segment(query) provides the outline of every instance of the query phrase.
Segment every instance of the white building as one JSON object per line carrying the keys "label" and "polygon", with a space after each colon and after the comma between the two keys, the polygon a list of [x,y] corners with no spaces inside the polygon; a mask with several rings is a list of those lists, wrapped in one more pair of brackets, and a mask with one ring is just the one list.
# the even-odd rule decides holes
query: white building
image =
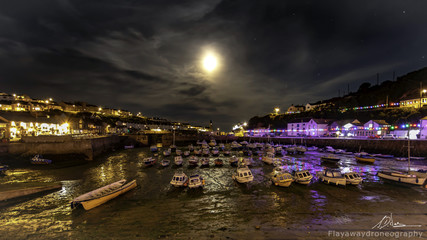
{"label": "white building", "polygon": [[386,134],[390,126],[388,123],[383,120],[370,120],[363,125],[363,129],[359,129],[356,133],[356,136],[362,136],[366,137],[375,136],[381,136]]}
{"label": "white building", "polygon": [[308,119],[303,119],[297,120],[294,122],[288,123],[287,128],[287,135],[290,136],[323,136],[328,130],[328,121],[323,119],[312,119],[306,118]]}

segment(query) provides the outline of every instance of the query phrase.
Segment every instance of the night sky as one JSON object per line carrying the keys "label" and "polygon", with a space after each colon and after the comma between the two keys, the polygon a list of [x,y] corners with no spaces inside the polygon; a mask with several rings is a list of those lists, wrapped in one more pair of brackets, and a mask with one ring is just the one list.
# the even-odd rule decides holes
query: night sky
{"label": "night sky", "polygon": [[[349,83],[351,91],[356,91],[362,82],[370,81],[373,85],[379,72],[381,81],[392,79],[394,70],[398,76],[427,66],[427,1],[376,0],[358,1],[337,0],[333,1],[316,0],[274,1],[204,1],[196,0],[192,1],[80,0],[40,0],[15,1],[0,0],[0,92],[27,94],[34,98],[53,98],[57,101],[83,101],[104,107],[119,108],[152,117],[159,117],[201,125],[208,125],[210,119],[222,130],[230,130],[233,125],[257,115],[266,115],[276,106],[284,110],[292,104],[304,104],[338,96],[338,90],[346,91]],[[217,57],[219,64],[211,73],[205,70],[200,62],[208,52]]]}

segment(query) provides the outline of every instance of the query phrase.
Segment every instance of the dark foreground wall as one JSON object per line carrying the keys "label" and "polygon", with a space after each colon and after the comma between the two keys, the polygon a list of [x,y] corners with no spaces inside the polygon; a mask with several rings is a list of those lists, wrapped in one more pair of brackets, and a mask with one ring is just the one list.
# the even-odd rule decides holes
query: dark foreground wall
{"label": "dark foreground wall", "polygon": [[[320,147],[331,146],[335,148],[344,149],[348,151],[358,152],[359,150],[372,153],[392,154],[398,156],[407,156],[408,140],[394,140],[372,139],[342,139],[338,138],[334,139],[316,138],[271,138],[269,139],[275,143],[290,144],[299,144],[303,143],[303,145]],[[427,157],[427,140],[410,140],[411,152],[411,156],[416,156]],[[253,138],[243,137],[237,141],[242,141],[244,140],[254,142],[266,142],[268,138]]]}

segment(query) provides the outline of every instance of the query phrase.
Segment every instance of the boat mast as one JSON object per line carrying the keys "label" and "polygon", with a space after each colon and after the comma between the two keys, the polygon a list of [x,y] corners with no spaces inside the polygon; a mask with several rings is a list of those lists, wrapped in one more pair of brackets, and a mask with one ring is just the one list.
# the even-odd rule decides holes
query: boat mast
{"label": "boat mast", "polygon": [[173,127],[173,145],[175,145],[175,127]]}
{"label": "boat mast", "polygon": [[408,174],[410,170],[410,126],[408,129]]}

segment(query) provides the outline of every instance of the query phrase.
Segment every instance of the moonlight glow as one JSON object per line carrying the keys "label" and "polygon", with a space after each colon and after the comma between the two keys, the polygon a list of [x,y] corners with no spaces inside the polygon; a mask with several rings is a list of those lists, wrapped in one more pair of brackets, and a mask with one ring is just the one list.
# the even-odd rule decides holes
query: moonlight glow
{"label": "moonlight glow", "polygon": [[210,54],[206,56],[203,61],[203,65],[206,70],[210,72],[214,70],[217,66],[217,59],[212,55]]}

